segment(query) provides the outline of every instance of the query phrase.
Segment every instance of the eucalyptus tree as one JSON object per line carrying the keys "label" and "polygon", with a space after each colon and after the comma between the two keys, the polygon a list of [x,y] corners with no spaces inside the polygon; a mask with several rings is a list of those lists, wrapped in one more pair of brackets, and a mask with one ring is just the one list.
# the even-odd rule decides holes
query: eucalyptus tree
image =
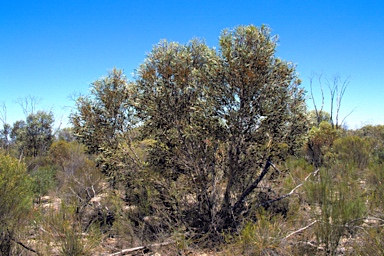
{"label": "eucalyptus tree", "polygon": [[[350,81],[348,77],[342,81],[341,75],[334,75],[330,81],[326,76],[315,74],[310,77],[310,93],[312,100],[314,108],[314,113],[316,114],[317,128],[322,121],[329,121],[334,129],[338,129],[342,128],[345,121],[347,117],[353,113],[355,109],[351,110],[339,123],[341,104],[345,93]],[[313,85],[315,76],[317,78],[321,93],[321,106],[318,106],[316,103],[313,91]],[[330,106],[329,109],[329,113],[323,110],[325,101],[325,96],[323,88],[324,80],[329,91],[329,102]],[[328,120],[324,120],[325,117]]]}
{"label": "eucalyptus tree", "polygon": [[[157,142],[150,156],[151,167],[161,173],[165,182],[161,187],[162,194],[169,188],[179,188],[168,199],[178,206],[185,204],[185,209],[196,210],[199,217],[197,222],[193,224],[209,231],[227,228],[230,223],[235,223],[248,209],[244,209],[245,202],[256,189],[270,167],[272,159],[279,159],[288,153],[294,153],[299,145],[301,136],[306,130],[305,105],[302,90],[299,86],[300,82],[296,75],[294,65],[275,57],[277,39],[271,35],[267,27],[244,26],[222,32],[219,51],[210,48],[202,42],[195,40],[185,45],[163,41],[156,45],[138,71],[137,88],[138,93],[137,108],[138,115],[142,118],[143,130]],[[193,208],[186,198],[194,196],[197,207]]]}
{"label": "eucalyptus tree", "polygon": [[[77,100],[77,110],[71,118],[76,136],[86,145],[90,153],[97,153],[102,156],[107,167],[115,166],[120,167],[108,174],[115,177],[122,174],[123,169],[129,169],[135,156],[144,155],[136,171],[142,174],[135,180],[125,181],[143,183],[147,190],[147,196],[140,201],[150,200],[147,214],[160,214],[174,227],[178,225],[196,228],[201,232],[218,232],[234,226],[255,207],[257,192],[272,163],[280,161],[289,154],[294,154],[301,145],[303,133],[307,132],[304,96],[293,64],[275,57],[277,38],[271,35],[268,27],[241,26],[231,30],[224,30],[220,36],[219,49],[210,48],[202,41],[195,39],[186,44],[162,41],[153,48],[137,71],[135,79],[132,83],[127,82],[121,71],[113,70],[108,77],[92,83],[91,96],[81,97]],[[132,146],[132,134],[146,142]]]}
{"label": "eucalyptus tree", "polygon": [[5,151],[9,151],[10,139],[11,127],[7,122],[7,111],[5,103],[2,103],[0,106],[1,106],[0,113],[0,121],[2,124],[2,129],[0,129],[0,146],[1,148],[7,150]]}
{"label": "eucalyptus tree", "polygon": [[9,124],[5,123],[4,122],[2,130],[1,128],[0,131],[0,146],[1,148],[7,150],[5,151],[9,151],[10,142],[11,126]]}
{"label": "eucalyptus tree", "polygon": [[[194,40],[185,45],[163,41],[156,45],[138,70],[136,85],[138,94],[136,105],[138,115],[142,120],[144,136],[154,139],[156,142],[152,145],[148,159],[149,167],[157,175],[153,185],[157,190],[168,212],[178,215],[189,209],[199,216],[192,225],[196,225],[206,229],[215,217],[219,208],[220,201],[218,197],[223,174],[223,156],[225,149],[226,131],[223,121],[219,116],[221,96],[219,88],[221,84],[223,75],[223,63],[218,53],[199,40]],[[193,205],[188,204],[188,198],[192,199]]]}
{"label": "eucalyptus tree", "polygon": [[98,161],[106,174],[110,177],[112,181],[116,180],[118,166],[121,161],[118,149],[124,141],[129,142],[128,135],[134,124],[132,112],[134,110],[130,104],[130,91],[128,82],[122,71],[114,68],[107,76],[92,83],[90,95],[79,97],[76,101],[76,111],[71,114],[70,118],[73,125],[73,133],[78,140],[85,145],[88,153],[99,155]]}
{"label": "eucalyptus tree", "polygon": [[222,108],[221,117],[226,125],[227,136],[226,183],[223,210],[227,217],[239,214],[247,197],[257,188],[259,183],[268,170],[272,160],[276,161],[284,157],[286,153],[294,154],[299,147],[303,133],[307,130],[305,113],[304,92],[299,86],[300,82],[295,71],[295,65],[280,59],[275,56],[277,37],[271,36],[269,28],[265,26],[259,28],[252,26],[240,27],[233,30],[224,30],[220,39],[220,49],[224,70],[224,80],[222,86]]}
{"label": "eucalyptus tree", "polygon": [[52,112],[40,111],[35,112],[28,115],[25,121],[21,120],[14,123],[11,133],[11,138],[13,142],[18,148],[20,156],[30,156],[34,157],[44,155],[48,150],[53,141],[53,129],[54,117]]}

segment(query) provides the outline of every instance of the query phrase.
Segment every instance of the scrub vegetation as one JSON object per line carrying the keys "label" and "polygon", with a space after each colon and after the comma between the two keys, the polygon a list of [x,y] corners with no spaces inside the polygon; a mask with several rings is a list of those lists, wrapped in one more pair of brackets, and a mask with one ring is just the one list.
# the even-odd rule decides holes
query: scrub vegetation
{"label": "scrub vegetation", "polygon": [[329,88],[331,99],[329,113],[323,110],[324,102],[312,111],[307,110],[305,94],[293,63],[276,58],[277,39],[266,26],[257,27],[250,25],[222,31],[218,49],[208,47],[203,40],[194,39],[186,44],[163,41],[156,44],[136,71],[134,81],[129,81],[121,70],[114,68],[104,77],[92,83],[90,94],[78,97],[70,118],[72,127],[54,130],[54,116],[52,112],[36,111],[36,105],[28,110],[28,101],[20,101],[27,118],[10,125],[1,117],[3,126],[0,132],[0,255],[154,255],[270,255],[384,255],[383,221],[384,189],[384,126],[365,126],[356,130],[347,130],[339,120],[339,112],[347,83],[335,78]]}

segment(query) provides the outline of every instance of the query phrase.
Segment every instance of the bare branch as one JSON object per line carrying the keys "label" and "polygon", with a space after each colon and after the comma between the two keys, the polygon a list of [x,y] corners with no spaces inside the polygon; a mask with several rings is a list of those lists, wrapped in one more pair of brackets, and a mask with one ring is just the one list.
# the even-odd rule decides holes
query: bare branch
{"label": "bare branch", "polygon": [[[338,93],[337,97],[336,116],[336,126],[338,126],[339,110],[340,112],[341,103],[342,99],[347,88],[349,84],[349,78],[347,77],[343,82],[341,86],[340,91],[336,92]],[[346,117],[345,117],[342,122],[341,124],[342,124]],[[353,111],[348,114],[349,116]],[[339,80],[338,81],[339,83]]]}
{"label": "bare branch", "polygon": [[313,75],[309,78],[310,82],[310,90],[311,96],[315,111],[317,119],[317,121],[319,120],[318,116],[318,112],[316,102],[314,98],[313,89]]}
{"label": "bare branch", "polygon": [[124,255],[127,253],[129,253],[137,251],[146,249],[146,246],[141,246],[132,248],[126,249],[124,249],[120,251],[109,255],[109,256],[113,256]]}
{"label": "bare branch", "polygon": [[12,241],[21,246],[25,249],[34,253],[38,255],[42,255],[40,253],[33,249],[34,248],[29,247],[21,242],[17,240],[11,235],[10,235],[8,231],[8,236],[10,239]]}
{"label": "bare branch", "polygon": [[110,256],[114,256],[125,255],[126,253],[130,253],[142,250],[149,249],[151,247],[156,247],[168,245],[176,242],[174,241],[169,241],[167,242],[152,244],[145,246],[140,246],[132,248],[124,249],[118,252],[107,255]]}
{"label": "bare branch", "polygon": [[285,239],[289,238],[291,236],[301,232],[307,229],[312,226],[319,221],[316,220],[312,222],[306,226],[297,230],[293,232],[292,232],[283,238]]}
{"label": "bare branch", "polygon": [[321,74],[316,76],[318,76],[318,78],[321,92],[322,102],[320,110],[320,113],[319,113],[321,117],[323,110],[325,101],[324,98],[324,92],[323,87],[321,81],[323,75]]}
{"label": "bare branch", "polygon": [[344,126],[343,125],[347,117],[351,115],[357,108],[356,106],[355,108],[346,115],[343,119],[340,124],[340,126]]}
{"label": "bare branch", "polygon": [[0,116],[0,120],[3,124],[4,125],[6,124],[7,120],[7,110],[6,106],[4,102],[2,102],[1,107]]}
{"label": "bare branch", "polygon": [[275,202],[281,200],[290,196],[308,180],[311,175],[316,176],[319,171],[319,169],[318,169],[313,172],[309,173],[304,180],[304,181],[295,187],[288,193],[284,195],[274,199],[270,200],[267,201],[259,205],[261,206],[265,206]]}
{"label": "bare branch", "polygon": [[80,202],[84,201],[84,199],[79,196],[70,186],[69,188],[74,195],[80,200]]}
{"label": "bare branch", "polygon": [[[324,96],[324,92],[321,79],[322,79],[322,74],[312,74],[310,78],[310,90],[311,96],[315,110],[317,125],[319,125],[321,121],[321,118],[324,106],[324,101],[325,103]],[[313,80],[314,76],[317,76],[321,92],[321,98],[322,96],[320,111],[317,107],[317,106],[313,92]]]}
{"label": "bare branch", "polygon": [[29,95],[24,98],[18,98],[16,102],[20,105],[22,109],[25,116],[26,117],[31,114],[34,114],[36,110],[37,106],[41,101],[41,98],[38,98],[34,96]]}
{"label": "bare branch", "polygon": [[327,87],[328,87],[330,94],[330,120],[332,124],[332,128],[334,125],[333,115],[334,109],[334,102],[335,94],[338,90],[338,80],[339,80],[338,76],[334,76],[333,78],[333,82],[332,83],[326,78]]}
{"label": "bare branch", "polygon": [[[330,79],[324,77],[327,86],[329,91],[330,97],[330,111],[329,109],[330,115],[329,120],[333,126],[337,129],[341,127],[346,117],[350,115],[354,111],[352,111],[344,118],[339,125],[339,118],[341,103],[347,88],[349,84],[349,76],[342,82],[340,75],[335,75]],[[323,75],[315,75],[317,76],[322,96],[322,106],[319,111],[318,107],[315,102],[313,92],[313,79],[314,75],[310,79],[310,91],[316,114],[318,125],[321,121],[321,116],[323,111],[324,101],[324,93],[322,83],[323,85]]]}

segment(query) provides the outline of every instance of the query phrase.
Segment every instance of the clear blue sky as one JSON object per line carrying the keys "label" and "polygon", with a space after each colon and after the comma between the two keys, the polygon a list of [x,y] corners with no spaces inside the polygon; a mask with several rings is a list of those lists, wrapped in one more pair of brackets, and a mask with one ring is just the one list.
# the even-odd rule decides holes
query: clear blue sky
{"label": "clear blue sky", "polygon": [[[297,70],[303,82],[303,86],[308,90],[309,78],[313,72],[321,73],[329,77],[338,74],[343,78],[349,77],[350,83],[345,95],[340,114],[342,117],[355,108],[357,109],[345,120],[351,129],[364,124],[384,124],[384,1],[314,1],[272,0],[224,1],[175,0],[159,1],[116,1],[98,0],[80,1],[64,0],[34,1],[0,0],[0,101],[7,105],[7,122],[11,124],[15,121],[25,118],[20,106],[16,103],[17,99],[31,96],[43,99],[37,108],[47,110],[52,108],[58,123],[61,118],[65,125],[71,107],[75,106],[69,95],[76,93],[88,93],[90,83],[103,76],[114,67],[123,69],[128,77],[143,61],[145,56],[160,39],[185,43],[193,37],[204,38],[209,46],[216,46],[221,31],[226,28],[251,24],[258,26],[265,24],[270,26],[273,34],[279,35],[279,45],[277,49],[277,56],[297,64]],[[325,109],[328,110],[327,98]],[[311,109],[311,101],[307,102]]]}

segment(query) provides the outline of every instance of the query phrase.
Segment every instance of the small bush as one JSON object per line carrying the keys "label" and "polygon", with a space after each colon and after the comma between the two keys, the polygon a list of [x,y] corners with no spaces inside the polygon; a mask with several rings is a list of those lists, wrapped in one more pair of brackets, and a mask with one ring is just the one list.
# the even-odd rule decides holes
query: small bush
{"label": "small bush", "polygon": [[27,174],[26,167],[15,158],[11,157],[0,152],[0,192],[1,190],[0,199],[0,255],[11,255],[13,247],[12,242],[16,233],[20,231],[25,224],[27,219],[27,215],[31,209],[32,203],[32,199],[31,180]]}
{"label": "small bush", "polygon": [[42,211],[43,215],[39,223],[37,223],[41,231],[39,239],[42,243],[40,250],[46,252],[47,255],[57,254],[64,256],[68,255],[79,256],[94,255],[92,251],[98,244],[100,239],[100,235],[97,228],[91,229],[86,233],[83,232],[81,223],[76,213],[76,207],[62,203],[58,209],[52,208]]}
{"label": "small bush", "polygon": [[310,130],[308,135],[308,139],[304,147],[305,154],[308,161],[317,167],[321,166],[323,164],[325,155],[330,149],[333,143],[340,135],[340,131],[334,129],[330,123],[324,121],[320,123],[319,127],[314,127]]}
{"label": "small bush", "polygon": [[367,188],[369,192],[370,197],[369,199],[370,205],[370,207],[374,212],[376,209],[378,217],[382,218],[384,215],[383,211],[384,209],[384,165],[382,164],[377,164],[371,166],[368,173],[367,174]]}
{"label": "small bush", "polygon": [[362,138],[355,136],[349,136],[337,139],[336,139],[333,144],[331,152],[332,152],[334,161],[339,161],[345,165],[349,165],[350,169],[356,167],[360,169],[365,169],[370,162],[371,157],[373,150],[373,140],[370,138]]}
{"label": "small bush", "polygon": [[361,234],[358,242],[354,244],[354,251],[355,255],[364,255],[368,256],[373,255],[384,255],[384,228],[381,226],[377,226],[375,227],[368,227],[364,228],[362,233]]}
{"label": "small bush", "polygon": [[277,215],[272,217],[262,210],[257,216],[257,222],[247,222],[240,232],[239,236],[236,237],[234,243],[231,243],[227,251],[228,255],[287,255],[284,247],[282,244],[283,239],[285,230],[285,222],[282,216]]}
{"label": "small bush", "polygon": [[40,202],[40,198],[48,193],[56,184],[55,176],[56,174],[56,170],[55,168],[51,166],[46,166],[48,167],[41,167],[31,173],[32,182],[32,186],[34,194],[34,195],[38,197]]}
{"label": "small bush", "polygon": [[338,169],[324,169],[320,169],[319,180],[306,184],[306,190],[312,210],[313,218],[317,220],[315,231],[318,244],[324,244],[325,250],[329,255],[334,255],[336,252],[340,243],[340,239],[344,236],[353,235],[356,231],[356,227],[360,224],[366,210],[361,190],[353,180],[348,175],[342,176],[336,172],[344,173],[348,170]]}

